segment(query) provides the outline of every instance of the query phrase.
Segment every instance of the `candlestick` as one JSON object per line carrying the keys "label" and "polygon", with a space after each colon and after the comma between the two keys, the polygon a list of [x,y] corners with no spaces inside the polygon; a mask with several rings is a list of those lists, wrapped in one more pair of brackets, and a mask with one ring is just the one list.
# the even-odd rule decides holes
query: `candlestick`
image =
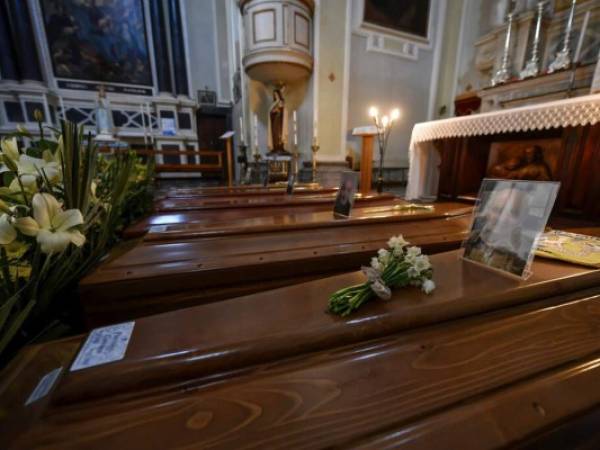
{"label": "candlestick", "polygon": [[297,134],[297,114],[295,109],[293,112],[293,140],[294,146],[297,146],[298,145]]}
{"label": "candlestick", "polygon": [[548,73],[552,73],[558,70],[566,69],[571,65],[570,46],[570,39],[573,25],[573,21],[576,4],[576,0],[572,0],[570,11],[566,26],[565,33],[564,41],[562,49],[558,52],[553,62],[549,65],[548,69]]}
{"label": "candlestick", "polygon": [[244,145],[245,143],[244,131],[243,124],[243,118],[241,114],[239,118],[240,130],[240,141],[241,145]]}
{"label": "candlestick", "polygon": [[505,41],[503,54],[500,68],[498,70],[495,74],[491,81],[491,85],[494,86],[505,83],[509,80],[510,76],[510,65],[509,61],[510,51],[510,47],[513,23],[514,13],[510,12],[507,17],[508,18],[507,31]]}
{"label": "candlestick", "polygon": [[385,115],[380,118],[378,108],[372,105],[369,109],[369,116],[373,119],[377,132],[377,136],[379,152],[379,165],[377,185],[377,192],[381,193],[383,189],[383,165],[386,149],[393,123],[400,117],[400,111],[398,108],[394,108],[391,112],[389,116]]}
{"label": "candlestick", "polygon": [[546,1],[539,1],[537,4],[537,15],[536,24],[533,43],[532,44],[532,52],[531,56],[524,69],[520,73],[520,79],[537,76],[539,72],[539,57],[538,55],[540,42],[541,26],[543,15],[543,11]]}
{"label": "candlestick", "polygon": [[254,149],[255,153],[258,153],[258,123],[257,114],[254,114]]}
{"label": "candlestick", "polygon": [[314,141],[312,147],[311,145],[312,155],[312,182],[316,184],[317,172],[317,167],[316,154],[318,151],[320,147],[319,146],[316,142],[316,135],[313,139]]}

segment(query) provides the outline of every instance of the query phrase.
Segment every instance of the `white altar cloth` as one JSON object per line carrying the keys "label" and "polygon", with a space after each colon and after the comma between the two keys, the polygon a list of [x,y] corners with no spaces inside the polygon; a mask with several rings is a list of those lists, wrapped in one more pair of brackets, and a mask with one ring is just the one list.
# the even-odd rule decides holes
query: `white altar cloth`
{"label": "white altar cloth", "polygon": [[433,141],[446,138],[496,134],[574,126],[593,125],[600,122],[600,94],[595,94],[550,102],[473,115],[420,123],[416,124],[413,129],[409,149],[409,171],[406,198],[410,200],[437,196],[440,156],[433,146]]}

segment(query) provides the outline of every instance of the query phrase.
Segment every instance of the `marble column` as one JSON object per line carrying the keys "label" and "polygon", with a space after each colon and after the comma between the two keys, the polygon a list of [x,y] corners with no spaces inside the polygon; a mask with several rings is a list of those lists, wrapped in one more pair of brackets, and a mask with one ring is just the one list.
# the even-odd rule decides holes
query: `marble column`
{"label": "marble column", "polygon": [[21,80],[43,81],[35,40],[35,36],[33,32],[30,13],[27,2],[23,0],[9,0],[5,2],[8,10],[7,16],[14,45],[14,53],[16,57],[16,63],[20,76]]}
{"label": "marble column", "polygon": [[4,2],[0,2],[0,74],[2,79],[13,80],[19,80],[19,75],[15,60],[14,45],[9,31],[8,12]]}
{"label": "marble column", "polygon": [[152,28],[153,44],[155,56],[155,60],[159,92],[173,93],[173,85],[171,77],[169,62],[168,46],[167,39],[164,13],[161,0],[149,0]]}
{"label": "marble column", "polygon": [[179,0],[168,0],[168,8],[170,25],[171,49],[175,83],[175,94],[188,96],[189,94],[186,65],[186,59],[183,32],[184,25],[182,21]]}

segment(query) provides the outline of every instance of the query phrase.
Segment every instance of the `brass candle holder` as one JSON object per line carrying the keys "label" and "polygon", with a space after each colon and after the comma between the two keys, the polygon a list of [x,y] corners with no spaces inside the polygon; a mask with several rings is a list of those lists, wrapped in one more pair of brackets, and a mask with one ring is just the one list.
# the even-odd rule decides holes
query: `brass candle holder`
{"label": "brass candle holder", "polygon": [[312,155],[312,182],[316,184],[317,170],[317,165],[316,154],[319,150],[320,148],[319,146],[316,142],[311,145]]}

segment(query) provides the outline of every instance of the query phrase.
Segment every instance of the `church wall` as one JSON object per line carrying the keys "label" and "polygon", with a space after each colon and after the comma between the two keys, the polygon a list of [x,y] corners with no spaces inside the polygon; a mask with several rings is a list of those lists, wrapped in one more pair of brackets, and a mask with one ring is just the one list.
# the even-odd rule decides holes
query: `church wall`
{"label": "church wall", "polygon": [[[443,21],[439,21],[441,1],[432,1],[429,19],[432,23],[430,42],[430,48],[419,48],[417,58],[413,60],[406,56],[401,56],[386,48],[381,51],[367,50],[368,38],[353,31],[351,39],[348,117],[347,132],[348,146],[356,156],[360,157],[360,140],[351,136],[352,128],[360,126],[371,125],[371,120],[367,114],[369,106],[376,105],[382,113],[388,113],[394,106],[401,109],[401,118],[392,130],[385,159],[385,166],[389,167],[408,166],[408,150],[411,132],[415,123],[428,120],[429,102],[435,94],[437,82],[432,83],[435,57],[442,52],[436,50],[437,45],[436,40],[443,31]],[[374,158],[378,160],[377,150]]]}
{"label": "church wall", "polygon": [[342,136],[348,125],[343,121],[344,103],[347,99],[348,93],[344,85],[344,79],[349,75],[347,62],[348,50],[346,43],[349,24],[348,17],[349,0],[326,0],[320,2],[319,21],[317,25],[319,30],[318,72],[313,75],[318,77],[318,133],[320,148],[318,156],[318,161],[343,161],[345,156],[344,145]]}
{"label": "church wall", "polygon": [[221,79],[217,75],[219,66],[216,59],[218,50],[217,33],[218,24],[215,20],[216,14],[214,0],[186,0],[185,3],[187,15],[186,19],[189,42],[189,56],[192,90],[191,97],[195,98],[198,90],[208,89],[217,92],[217,100],[221,100],[218,85]]}

